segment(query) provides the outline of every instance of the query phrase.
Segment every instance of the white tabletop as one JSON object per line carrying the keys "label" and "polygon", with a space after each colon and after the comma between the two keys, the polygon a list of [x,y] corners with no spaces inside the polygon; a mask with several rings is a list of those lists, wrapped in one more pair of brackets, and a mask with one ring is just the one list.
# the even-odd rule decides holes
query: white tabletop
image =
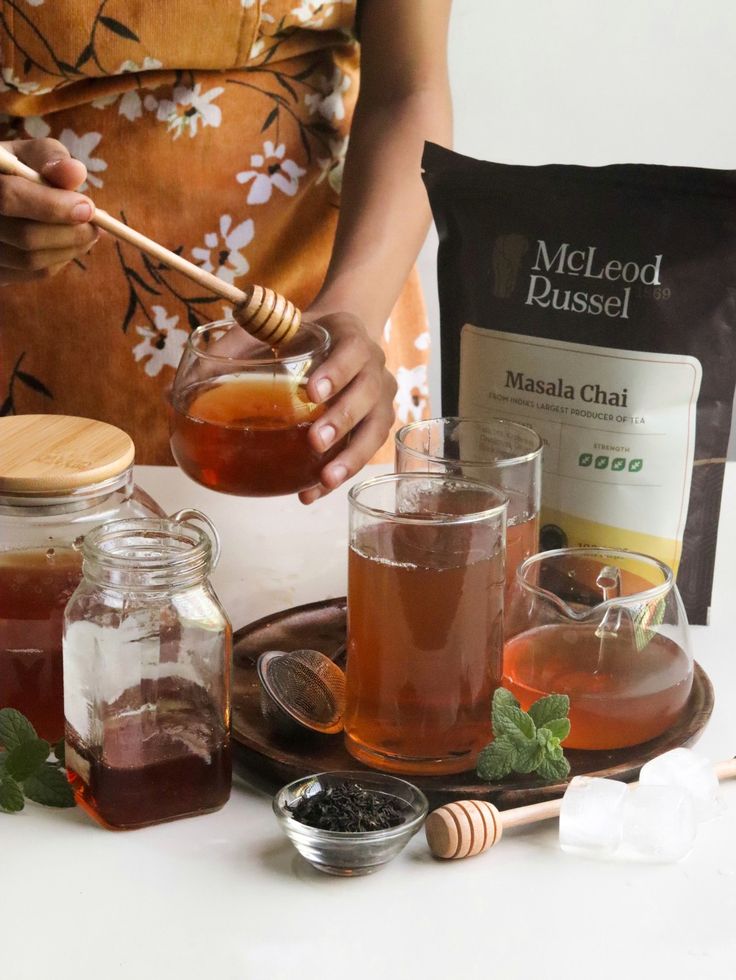
{"label": "white tabletop", "polygon": [[[652,976],[722,980],[736,973],[736,782],[724,785],[727,813],[702,827],[695,849],[684,861],[671,865],[607,863],[566,856],[558,848],[554,823],[509,833],[495,851],[468,861],[440,863],[430,858],[421,833],[394,862],[373,876],[344,880],[321,875],[300,859],[276,826],[268,798],[237,779],[230,803],[219,813],[119,835],[100,829],[78,810],[54,811],[29,804],[21,815],[0,815],[0,977],[4,980],[190,980],[282,980],[491,977],[495,980],[646,978]],[[223,555],[213,581],[236,627],[279,608],[344,593],[347,513],[344,491],[307,510],[292,499],[248,500],[224,497],[198,487],[173,468],[140,468],[137,481],[168,509],[197,506],[214,519],[223,536]],[[727,473],[711,626],[692,629],[695,655],[713,679],[717,695],[716,709],[699,747],[715,761],[736,753],[736,663],[732,615],[736,583],[736,463]]]}

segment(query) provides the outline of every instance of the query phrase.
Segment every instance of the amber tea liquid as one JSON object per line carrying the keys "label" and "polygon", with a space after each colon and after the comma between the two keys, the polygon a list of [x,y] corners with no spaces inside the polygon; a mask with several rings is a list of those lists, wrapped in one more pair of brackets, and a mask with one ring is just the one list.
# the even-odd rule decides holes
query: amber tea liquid
{"label": "amber tea liquid", "polygon": [[33,724],[39,736],[51,742],[62,739],[64,732],[62,636],[64,607],[81,579],[81,554],[69,547],[0,552],[0,707],[12,707],[23,713]]}
{"label": "amber tea liquid", "polygon": [[287,374],[264,374],[234,374],[185,389],[174,402],[171,425],[171,448],[177,463],[194,480],[217,491],[244,496],[268,496],[294,493],[318,483],[320,470],[339,450],[339,444],[326,453],[321,453],[312,448],[308,440],[309,427],[324,412],[324,406],[309,402],[305,386]]}
{"label": "amber tea liquid", "polygon": [[[501,679],[503,555],[487,558],[488,550],[474,556],[472,536],[488,529],[465,527],[467,551],[457,551],[455,563],[447,548],[456,551],[458,528],[410,527],[386,523],[363,529],[349,553],[349,639],[347,669],[346,747],[354,757],[376,768],[403,773],[442,774],[472,769],[478,752],[491,738],[489,702]],[[452,532],[447,547],[443,547],[442,534]]]}
{"label": "amber tea liquid", "polygon": [[639,651],[631,631],[599,638],[588,624],[554,625],[538,627],[516,636],[506,643],[504,650],[503,684],[513,692],[525,710],[539,697],[555,692],[569,694],[571,731],[564,747],[584,749],[611,749],[639,744],[662,734],[677,720],[689,696],[692,683],[692,671],[686,652],[670,638],[655,633]]}
{"label": "amber tea liquid", "polygon": [[[131,829],[213,811],[222,807],[229,798],[231,785],[231,750],[228,736],[198,691],[190,699],[182,695],[175,681],[159,680],[148,704],[142,706],[139,688],[124,693],[115,707],[104,706],[99,727],[103,734],[101,744],[90,748],[68,724],[66,732],[66,760],[68,773],[78,804],[99,823],[110,829]],[[107,712],[116,714],[111,720],[104,717]],[[128,701],[131,710],[124,710]]]}

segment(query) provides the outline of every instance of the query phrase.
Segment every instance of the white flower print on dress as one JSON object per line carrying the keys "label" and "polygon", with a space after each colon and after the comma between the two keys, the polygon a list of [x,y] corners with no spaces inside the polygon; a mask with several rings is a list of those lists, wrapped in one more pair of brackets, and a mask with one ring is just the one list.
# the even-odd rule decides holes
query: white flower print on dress
{"label": "white flower print on dress", "polygon": [[50,135],[51,128],[41,116],[31,116],[23,118],[23,125],[26,132],[31,138],[44,138]]}
{"label": "white flower print on dress", "polygon": [[317,162],[321,172],[317,180],[318,185],[327,177],[330,185],[337,195],[341,192],[344,164],[349,138],[347,136],[341,139],[329,139],[330,156],[326,158],[318,158]]}
{"label": "white flower print on dress", "polygon": [[[138,90],[131,90],[121,95],[115,94],[97,99],[92,101],[92,106],[98,109],[103,109],[113,105],[119,98],[120,102],[118,112],[131,121],[142,116],[144,103]],[[162,67],[162,63],[157,59],[146,56],[140,65],[131,60],[123,61],[115,74],[135,73],[158,70]],[[158,100],[149,95],[146,99],[145,107],[150,111],[155,111],[158,106]]]}
{"label": "white flower print on dress", "polygon": [[51,87],[41,88],[38,82],[23,82],[19,77],[14,75],[11,67],[3,67],[0,71],[0,92],[15,91],[21,94],[27,95],[31,94],[36,95],[42,95],[51,91]]}
{"label": "white flower print on dress", "polygon": [[[168,123],[167,130],[174,133],[173,139],[177,139],[187,129],[191,138],[196,137],[200,120],[203,126],[219,127],[222,119],[221,109],[212,102],[226,90],[222,87],[214,87],[203,93],[201,83],[197,83],[194,87],[178,86],[173,90],[172,96],[173,100],[160,100],[157,109],[157,119]],[[149,97],[146,97],[145,104],[149,109]]]}
{"label": "white flower print on dress", "polygon": [[415,338],[414,343],[415,348],[421,351],[425,351],[429,349],[431,345],[431,339],[429,331],[424,331]]}
{"label": "white flower print on dress", "polygon": [[321,91],[305,94],[305,103],[311,114],[318,113],[329,121],[343,120],[346,114],[343,96],[351,86],[352,78],[336,67],[330,80],[323,76],[318,76],[316,80],[316,87]]}
{"label": "white flower print on dress", "polygon": [[422,364],[410,369],[401,366],[396,373],[397,389],[395,400],[396,411],[398,419],[405,424],[411,421],[417,421],[421,419],[428,403],[429,390],[427,380],[427,364]]}
{"label": "white flower print on dress", "polygon": [[291,14],[299,20],[301,26],[317,27],[321,27],[325,21],[331,17],[335,7],[340,3],[353,4],[355,0],[300,0],[299,6],[291,9]]}
{"label": "white flower print on dress", "polygon": [[245,275],[250,268],[247,259],[239,251],[250,244],[254,236],[254,222],[249,218],[233,228],[231,215],[222,215],[219,224],[219,232],[208,232],[204,238],[204,247],[196,247],[192,249],[192,255],[199,265],[206,271],[214,274],[232,285],[235,278]]}
{"label": "white flower print on dress", "polygon": [[102,135],[97,132],[91,132],[80,136],[70,129],[64,129],[59,136],[59,140],[67,149],[72,157],[76,158],[84,164],[88,173],[87,180],[78,189],[83,192],[91,184],[99,188],[103,186],[103,179],[94,175],[107,169],[107,163],[104,159],[93,157],[92,153],[100,142]]}
{"label": "white flower print on dress", "polygon": [[26,0],[26,2],[35,7],[43,5],[44,1],[45,0]]}
{"label": "white flower print on dress", "polygon": [[285,144],[275,145],[271,140],[264,141],[263,153],[253,154],[250,159],[252,170],[239,172],[236,176],[238,183],[245,184],[252,181],[247,198],[247,204],[261,204],[270,200],[273,186],[289,197],[293,197],[298,190],[299,180],[306,172],[293,161],[285,158]]}
{"label": "white flower print on dress", "polygon": [[153,307],[155,329],[149,325],[136,327],[136,331],[143,339],[133,349],[133,354],[137,362],[148,358],[144,367],[145,373],[151,377],[157,376],[165,366],[177,367],[185,344],[189,336],[187,331],[175,327],[179,320],[179,315],[168,316],[165,307],[157,305]]}

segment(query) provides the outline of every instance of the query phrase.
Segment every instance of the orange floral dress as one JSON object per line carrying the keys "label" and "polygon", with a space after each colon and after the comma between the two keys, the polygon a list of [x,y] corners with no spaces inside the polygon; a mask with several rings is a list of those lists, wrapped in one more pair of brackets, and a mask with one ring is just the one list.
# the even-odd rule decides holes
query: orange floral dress
{"label": "orange floral dress", "polygon": [[[238,287],[253,281],[277,289],[302,306],[308,306],[323,281],[336,229],[342,168],[359,82],[354,0],[165,0],[0,0],[0,139],[53,136],[88,167],[88,183],[82,188],[104,209]],[[164,391],[168,388],[190,330],[227,314],[224,304],[130,247],[108,237],[51,280],[4,287],[0,293],[0,414],[47,412],[95,417],[122,427],[134,437],[139,463],[170,463]],[[398,379],[397,418],[401,423],[423,416],[427,403],[428,326],[414,273],[399,299],[383,334],[388,364]]]}

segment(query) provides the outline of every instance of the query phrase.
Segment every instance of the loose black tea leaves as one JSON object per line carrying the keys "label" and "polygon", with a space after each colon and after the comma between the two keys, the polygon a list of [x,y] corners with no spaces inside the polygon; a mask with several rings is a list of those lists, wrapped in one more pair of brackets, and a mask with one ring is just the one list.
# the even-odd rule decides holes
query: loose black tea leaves
{"label": "loose black tea leaves", "polygon": [[350,833],[384,830],[402,824],[410,812],[410,808],[402,799],[382,793],[378,793],[365,789],[356,783],[346,782],[328,787],[310,796],[304,796],[288,807],[293,817],[301,823],[318,829]]}

